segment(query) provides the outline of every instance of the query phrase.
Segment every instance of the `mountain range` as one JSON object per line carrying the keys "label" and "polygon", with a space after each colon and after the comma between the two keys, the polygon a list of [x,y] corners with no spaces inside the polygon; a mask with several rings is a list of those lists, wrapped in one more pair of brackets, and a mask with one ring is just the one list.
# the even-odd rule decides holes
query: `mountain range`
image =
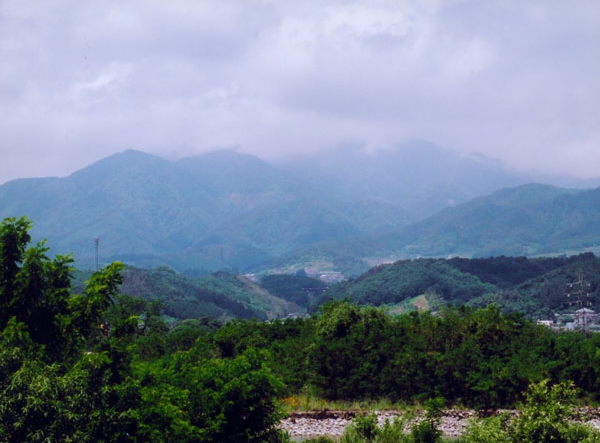
{"label": "mountain range", "polygon": [[361,258],[360,262],[349,264],[347,272],[357,276],[366,269],[381,263],[390,263],[400,259],[428,257],[468,257],[568,255],[584,252],[598,253],[600,249],[600,188],[584,189],[568,189],[538,184],[530,184],[509,188],[504,188],[493,193],[444,210],[423,220],[389,233],[356,238],[342,242],[314,245],[279,258],[282,266],[309,261],[317,257],[322,262],[343,264],[348,257]]}
{"label": "mountain range", "polygon": [[[386,151],[368,152],[356,146],[274,163],[233,151],[219,151],[174,161],[133,150],[115,154],[63,178],[18,179],[0,186],[0,218],[27,216],[35,223],[31,235],[37,240],[45,238],[53,253],[73,253],[77,267],[90,268],[118,259],[134,266],[151,267],[165,264],[179,271],[208,272],[224,269],[242,272],[258,272],[275,268],[291,272],[308,266],[357,274],[380,262],[419,256],[484,256],[504,254],[534,255],[592,250],[600,246],[600,194],[599,181],[584,182],[562,177],[541,177],[508,171],[502,164],[485,158],[461,155],[424,142],[414,142]],[[539,180],[550,184],[527,184]]]}

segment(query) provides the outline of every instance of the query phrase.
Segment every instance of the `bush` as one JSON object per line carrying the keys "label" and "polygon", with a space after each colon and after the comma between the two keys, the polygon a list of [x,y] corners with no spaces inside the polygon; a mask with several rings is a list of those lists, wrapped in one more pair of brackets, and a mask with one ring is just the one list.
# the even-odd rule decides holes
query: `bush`
{"label": "bush", "polygon": [[423,419],[411,428],[411,435],[413,443],[436,443],[440,440],[442,433],[438,428],[441,420],[442,412],[443,399],[439,398],[437,398],[426,401],[426,413]]}
{"label": "bush", "polygon": [[513,439],[509,436],[507,431],[509,416],[505,414],[497,416],[491,417],[484,420],[474,420],[470,422],[464,435],[460,440],[460,443],[512,443]]}
{"label": "bush", "polygon": [[391,422],[386,419],[379,433],[379,443],[409,443],[410,437],[406,432],[406,418],[396,418]]}
{"label": "bush", "polygon": [[480,421],[474,421],[468,427],[460,442],[469,443],[537,443],[544,442],[563,443],[600,442],[600,432],[588,425],[575,422],[575,418],[571,404],[575,401],[576,389],[572,383],[562,383],[550,386],[548,379],[539,383],[531,385],[527,393],[525,402],[522,406],[520,414],[511,422],[504,416],[494,417]]}
{"label": "bush", "polygon": [[379,434],[379,430],[377,420],[377,415],[373,413],[372,414],[361,416],[355,417],[354,424],[357,434],[364,439],[369,442],[374,441]]}
{"label": "bush", "polygon": [[514,441],[522,443],[551,442],[566,443],[579,442],[593,438],[600,442],[600,433],[588,426],[574,422],[574,414],[571,406],[576,396],[576,389],[572,383],[561,383],[550,387],[548,379],[537,384],[533,384],[526,395],[526,402],[521,413],[514,421],[510,429]]}
{"label": "bush", "polygon": [[[425,419],[415,426],[421,430],[407,433],[407,423],[415,418],[411,414],[396,418],[391,422],[387,419],[380,428],[378,422],[376,414],[357,416],[347,428],[339,442],[342,443],[416,443],[420,442],[433,441],[437,442],[440,434],[429,427],[433,425],[431,420]],[[425,440],[430,436],[435,435],[436,440]]]}

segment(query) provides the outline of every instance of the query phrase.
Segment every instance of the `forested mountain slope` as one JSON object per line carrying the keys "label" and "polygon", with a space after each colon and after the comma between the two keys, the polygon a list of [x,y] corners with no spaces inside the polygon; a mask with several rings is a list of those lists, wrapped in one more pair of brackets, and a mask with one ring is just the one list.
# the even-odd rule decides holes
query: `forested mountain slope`
{"label": "forested mountain slope", "polygon": [[525,185],[519,187],[500,190],[488,196],[477,198],[458,207],[445,210],[430,218],[398,233],[380,239],[380,244],[388,244],[396,250],[423,255],[458,255],[483,257],[497,255],[530,255],[579,251],[600,246],[600,188],[588,190],[570,190],[543,185]]}
{"label": "forested mountain slope", "polygon": [[[174,321],[189,319],[209,318],[224,321],[235,318],[264,320],[317,311],[324,303],[332,299],[347,300],[362,305],[387,306],[395,313],[418,309],[437,311],[449,305],[483,308],[493,304],[506,313],[522,313],[533,319],[553,319],[556,313],[572,314],[578,307],[575,296],[569,298],[565,294],[575,291],[580,278],[584,281],[589,297],[585,298],[586,306],[600,310],[600,260],[590,252],[569,257],[506,257],[401,260],[391,264],[377,266],[358,277],[331,285],[305,275],[277,274],[265,275],[255,280],[223,272],[200,276],[184,275],[164,266],[148,269],[127,266],[123,271],[123,282],[119,290],[121,294],[161,303],[161,312]],[[76,271],[76,292],[85,287],[85,282],[91,275],[91,271]]]}
{"label": "forested mountain slope", "polygon": [[362,260],[362,272],[367,271],[369,263],[390,262],[403,258],[460,256],[465,257],[488,257],[502,255],[514,256],[557,255],[600,250],[600,188],[583,190],[567,189],[547,185],[531,184],[497,191],[487,196],[479,197],[456,207],[446,209],[424,220],[384,235],[359,237],[348,241],[312,246],[281,257],[280,266],[292,266],[318,257],[322,262],[343,263],[352,257],[354,264],[342,270],[351,275],[358,275],[361,268],[355,264],[357,259]]}
{"label": "forested mountain slope", "polygon": [[[504,186],[514,186],[532,178],[510,172],[490,160],[463,156],[426,143],[414,143],[394,149],[369,153],[360,149],[327,152],[315,157],[270,164],[258,158],[226,150],[174,161],[132,150],[110,156],[66,177],[16,180],[0,186],[0,218],[27,216],[34,221],[33,239],[46,238],[53,253],[73,253],[78,267],[95,268],[95,239],[98,239],[99,265],[119,260],[135,266],[154,267],[165,264],[180,271],[191,270],[243,272],[278,268],[293,272],[306,266],[324,267],[356,276],[374,264],[406,257],[461,255],[466,256],[513,255],[586,250],[600,245],[598,231],[598,191],[574,190],[538,185],[505,189],[485,197],[471,199]],[[446,208],[424,221],[419,219]]]}
{"label": "forested mountain slope", "polygon": [[[263,321],[268,319],[283,318],[290,314],[298,314],[306,311],[308,301],[301,289],[304,286],[324,286],[322,282],[308,277],[284,276],[272,276],[271,281],[275,279],[286,283],[286,289],[269,284],[265,287],[244,277],[222,272],[199,276],[184,275],[164,266],[151,269],[146,269],[129,266],[123,270],[123,281],[119,289],[120,294],[142,299],[149,302],[158,301],[163,314],[174,322],[188,319],[211,318],[222,322],[233,319],[254,319]],[[92,271],[76,271],[75,276],[75,291],[85,287],[85,281],[92,275]]]}
{"label": "forested mountain slope", "polygon": [[568,257],[542,258],[508,257],[503,256],[483,259],[428,259],[402,260],[392,264],[375,267],[359,277],[332,286],[313,302],[313,309],[330,299],[348,299],[359,304],[380,305],[396,305],[423,294],[438,304],[437,309],[449,303],[456,306],[467,305],[481,308],[493,303],[507,312],[519,312],[535,318],[554,318],[554,313],[575,311],[574,298],[566,297],[568,285],[578,282],[580,275],[588,285],[585,289],[590,294],[586,301],[596,310],[600,301],[600,260],[590,253]]}
{"label": "forested mountain slope", "polygon": [[32,233],[35,238],[45,238],[56,253],[74,252],[78,265],[94,267],[94,238],[99,237],[101,263],[117,259],[133,264],[148,266],[167,264],[178,269],[201,268],[210,270],[248,268],[264,262],[270,262],[276,255],[316,241],[335,240],[397,227],[407,223],[410,218],[402,208],[383,202],[358,203],[324,191],[255,157],[224,151],[173,162],[136,151],[127,151],[100,161],[65,178],[15,180],[0,187],[0,218],[25,215],[36,222]]}

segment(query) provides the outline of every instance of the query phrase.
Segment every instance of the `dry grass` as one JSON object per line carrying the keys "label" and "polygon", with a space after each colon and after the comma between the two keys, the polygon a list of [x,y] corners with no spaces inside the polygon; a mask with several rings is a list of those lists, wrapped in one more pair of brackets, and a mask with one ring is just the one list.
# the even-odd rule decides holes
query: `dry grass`
{"label": "dry grass", "polygon": [[297,412],[303,412],[327,410],[334,411],[346,411],[365,412],[389,410],[401,410],[405,411],[410,410],[419,409],[418,406],[408,406],[404,404],[395,403],[387,399],[344,401],[335,401],[327,400],[310,393],[300,393],[281,399],[286,413]]}

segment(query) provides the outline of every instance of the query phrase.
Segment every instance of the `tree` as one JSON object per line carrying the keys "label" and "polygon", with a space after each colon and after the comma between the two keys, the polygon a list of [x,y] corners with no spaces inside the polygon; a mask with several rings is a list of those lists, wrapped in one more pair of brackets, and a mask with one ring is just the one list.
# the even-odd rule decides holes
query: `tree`
{"label": "tree", "polygon": [[282,393],[283,385],[270,371],[264,362],[269,360],[264,353],[251,348],[232,359],[205,358],[211,353],[205,349],[206,342],[198,342],[202,352],[195,349],[174,354],[153,362],[144,363],[141,368],[145,382],[142,388],[143,406],[140,411],[142,424],[141,437],[148,441],[164,442],[168,441],[189,442],[200,441],[210,443],[225,442],[238,443],[279,442],[282,436],[276,426],[281,418],[277,398]]}
{"label": "tree", "polygon": [[26,217],[5,219],[0,225],[0,329],[6,327],[12,317],[18,323],[23,323],[33,342],[45,347],[47,358],[54,359],[63,358],[69,347],[69,337],[63,333],[66,325],[70,319],[69,302],[71,286],[71,265],[73,261],[71,257],[60,255],[53,259],[48,258],[47,253],[49,249],[44,240],[28,248],[31,238],[28,232],[32,225]]}
{"label": "tree", "polygon": [[26,248],[31,239],[28,231],[32,225],[30,221],[24,216],[19,219],[13,218],[6,218],[0,225],[0,328],[4,328],[9,319],[15,312],[14,306],[16,299],[14,288],[17,283],[17,275],[19,271],[19,267],[22,262]]}
{"label": "tree", "polygon": [[[109,339],[105,322],[107,310],[116,296],[121,277],[122,264],[114,263],[91,276],[82,295],[71,294],[71,256],[59,256],[50,260],[44,240],[29,247],[31,223],[26,217],[5,219],[0,225],[0,441],[129,441],[135,434],[135,422],[132,415],[136,404],[135,383],[131,383],[128,351]],[[94,347],[94,353],[82,353],[82,345],[86,343]]]}
{"label": "tree", "polygon": [[509,431],[514,441],[525,443],[550,442],[563,443],[580,442],[587,438],[594,437],[594,441],[600,441],[600,432],[592,430],[592,428],[574,422],[575,417],[572,405],[576,397],[576,389],[573,383],[561,383],[553,385],[547,379],[531,385],[526,395],[526,399],[520,414],[514,421]]}
{"label": "tree", "polygon": [[314,376],[313,382],[317,388],[325,397],[333,399],[345,399],[373,397],[383,394],[380,384],[380,377],[383,369],[391,357],[393,351],[389,346],[389,339],[391,335],[390,317],[381,310],[371,307],[361,309],[355,305],[335,301],[324,305],[317,324],[315,341],[310,352],[310,360]]}
{"label": "tree", "polygon": [[[253,336],[249,335],[249,349],[232,348],[232,358],[218,358],[215,341],[197,339],[188,351],[181,351],[165,356],[167,328],[160,315],[161,304],[136,300],[119,294],[123,264],[116,262],[93,273],[80,294],[71,294],[70,256],[50,259],[44,241],[28,247],[30,222],[26,218],[5,220],[0,226],[0,442],[75,441],[83,443],[151,441],[210,442],[280,442],[283,436],[276,426],[280,418],[277,399],[282,392],[283,383],[272,374],[266,363],[271,359],[267,352],[254,349]],[[247,323],[230,332],[249,332],[252,324]],[[209,329],[216,326],[204,322]],[[230,339],[225,333],[223,343]]]}

